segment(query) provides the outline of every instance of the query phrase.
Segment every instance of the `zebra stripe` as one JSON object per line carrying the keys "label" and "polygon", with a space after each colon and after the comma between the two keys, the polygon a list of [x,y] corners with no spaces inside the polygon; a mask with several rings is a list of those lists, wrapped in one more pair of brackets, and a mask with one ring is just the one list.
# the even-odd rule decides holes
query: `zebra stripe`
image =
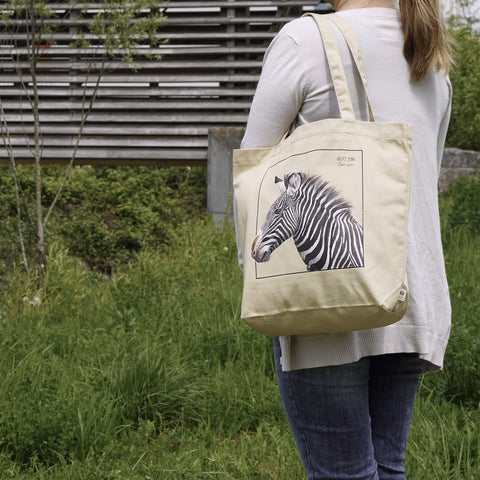
{"label": "zebra stripe", "polygon": [[364,267],[363,229],[351,214],[351,205],[340,195],[336,189],[316,176],[295,171],[285,176],[284,183],[285,190],[270,208],[268,215],[252,246],[252,256],[258,262],[268,261],[272,252],[292,235],[300,256],[310,271],[359,267]]}

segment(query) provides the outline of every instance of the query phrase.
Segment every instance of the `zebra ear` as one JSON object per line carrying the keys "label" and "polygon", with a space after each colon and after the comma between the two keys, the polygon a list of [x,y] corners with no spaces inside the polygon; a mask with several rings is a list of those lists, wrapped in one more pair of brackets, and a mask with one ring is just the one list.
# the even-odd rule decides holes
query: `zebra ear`
{"label": "zebra ear", "polygon": [[300,172],[295,170],[290,173],[286,175],[284,183],[285,183],[286,189],[289,192],[293,193],[299,188],[301,181],[301,174]]}
{"label": "zebra ear", "polygon": [[275,186],[278,193],[280,195],[284,193],[286,189],[285,184],[285,182],[281,179],[279,177],[275,176]]}

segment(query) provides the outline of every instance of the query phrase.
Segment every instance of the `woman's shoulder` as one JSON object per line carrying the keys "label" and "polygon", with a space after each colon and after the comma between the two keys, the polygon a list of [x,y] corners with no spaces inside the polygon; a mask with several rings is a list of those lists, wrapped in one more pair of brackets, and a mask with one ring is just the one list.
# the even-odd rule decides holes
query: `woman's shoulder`
{"label": "woman's shoulder", "polygon": [[301,45],[307,43],[312,43],[312,41],[318,41],[319,37],[318,27],[317,26],[314,19],[310,16],[301,16],[285,24],[277,35],[290,37],[296,44]]}

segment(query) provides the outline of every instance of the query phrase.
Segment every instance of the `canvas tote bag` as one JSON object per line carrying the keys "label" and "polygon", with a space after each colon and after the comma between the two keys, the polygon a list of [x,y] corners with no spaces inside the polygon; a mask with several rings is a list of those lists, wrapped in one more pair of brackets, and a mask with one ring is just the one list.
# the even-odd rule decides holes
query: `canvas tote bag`
{"label": "canvas tote bag", "polygon": [[400,320],[407,308],[408,294],[406,274],[407,222],[410,195],[411,149],[411,125],[375,122],[370,108],[370,121],[356,121],[342,62],[331,24],[335,23],[344,35],[366,88],[365,74],[359,47],[354,33],[344,19],[331,15],[311,15],[316,19],[324,44],[342,118],[323,120],[301,126],[274,147],[266,148],[235,150],[233,158],[235,217],[238,241],[243,257],[244,286],[242,300],[241,317],[253,328],[267,335],[294,335],[353,331],[384,326]]}

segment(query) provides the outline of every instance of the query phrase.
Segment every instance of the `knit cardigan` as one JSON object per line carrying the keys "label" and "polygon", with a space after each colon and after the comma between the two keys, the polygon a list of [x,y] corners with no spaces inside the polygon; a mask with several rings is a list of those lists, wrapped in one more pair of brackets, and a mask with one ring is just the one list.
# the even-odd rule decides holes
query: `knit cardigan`
{"label": "knit cardigan", "polygon": [[[417,353],[424,360],[425,372],[441,369],[450,331],[451,311],[441,243],[437,183],[451,108],[451,85],[447,76],[442,72],[430,71],[422,82],[410,81],[408,65],[402,54],[403,40],[399,11],[386,8],[363,8],[336,13],[348,21],[357,35],[364,61],[370,101],[376,121],[409,123],[413,127],[411,204],[408,222],[407,276],[409,285],[409,303],[407,313],[401,321],[386,327],[355,332],[279,337],[282,350],[281,363],[284,371],[349,363],[354,362],[365,356],[404,352]],[[277,143],[288,128],[327,118],[339,118],[339,111],[320,36],[314,20],[309,17],[301,17],[285,25],[272,42],[265,55],[262,71],[251,108],[242,148],[267,147]],[[334,27],[352,96],[357,119],[368,120],[368,110],[361,82],[341,33]]]}

